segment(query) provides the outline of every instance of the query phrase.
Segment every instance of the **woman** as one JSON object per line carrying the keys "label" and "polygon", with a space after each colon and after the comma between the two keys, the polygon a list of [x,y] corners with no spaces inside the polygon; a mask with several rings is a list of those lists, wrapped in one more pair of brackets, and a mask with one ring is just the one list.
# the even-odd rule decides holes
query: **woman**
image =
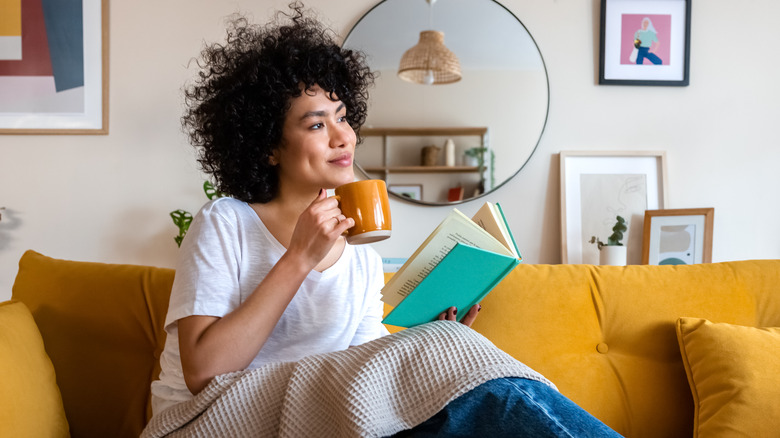
{"label": "woman", "polygon": [[662,64],[662,59],[654,53],[660,44],[658,40],[657,33],[649,17],[645,17],[642,21],[641,28],[635,32],[634,39],[639,42],[636,63],[638,65],[642,65],[645,58],[656,65]]}
{"label": "woman", "polygon": [[[182,246],[165,326],[168,335],[161,361],[161,377],[152,386],[154,415],[201,392],[215,376],[274,363],[296,361],[309,355],[343,350],[386,335],[379,296],[383,281],[381,258],[368,246],[348,246],[341,234],[355,223],[341,213],[336,200],[327,196],[325,191],[354,180],[352,163],[359,130],[366,117],[367,88],[374,79],[361,54],[341,49],[316,20],[304,16],[301,4],[294,3],[290,24],[272,24],[265,27],[250,26],[242,17],[232,22],[225,45],[212,44],[203,51],[199,81],[186,92],[188,109],[182,121],[199,153],[199,162],[227,197],[208,202],[194,219]],[[445,418],[434,418],[419,427],[440,431],[448,425],[463,429]],[[571,418],[580,424],[604,426],[581,410]],[[461,322],[469,326],[476,317],[480,307],[475,305]],[[539,389],[544,398],[552,395],[577,408],[553,390]],[[438,319],[455,320],[456,309],[450,307]],[[457,411],[475,410],[472,397]],[[507,378],[505,383],[493,381],[491,385],[523,385]],[[486,394],[494,386],[479,386]]]}

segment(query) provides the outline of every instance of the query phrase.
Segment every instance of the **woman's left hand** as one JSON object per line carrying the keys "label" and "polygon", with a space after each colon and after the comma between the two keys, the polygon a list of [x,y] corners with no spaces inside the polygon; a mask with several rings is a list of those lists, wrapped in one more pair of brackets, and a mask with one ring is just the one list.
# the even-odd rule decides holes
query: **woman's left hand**
{"label": "woman's left hand", "polygon": [[[462,317],[461,323],[469,327],[473,324],[474,321],[477,317],[478,313],[481,309],[481,305],[475,304],[463,318]],[[451,307],[439,315],[438,320],[456,321],[457,313],[457,307]]]}

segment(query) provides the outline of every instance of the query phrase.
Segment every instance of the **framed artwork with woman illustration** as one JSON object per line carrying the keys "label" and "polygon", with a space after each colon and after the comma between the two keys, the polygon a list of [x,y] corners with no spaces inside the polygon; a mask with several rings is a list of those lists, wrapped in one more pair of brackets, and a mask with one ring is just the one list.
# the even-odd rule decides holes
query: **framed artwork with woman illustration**
{"label": "framed artwork with woman illustration", "polygon": [[599,79],[599,84],[634,85],[687,86],[689,81],[690,23],[691,0],[601,0],[601,33]]}

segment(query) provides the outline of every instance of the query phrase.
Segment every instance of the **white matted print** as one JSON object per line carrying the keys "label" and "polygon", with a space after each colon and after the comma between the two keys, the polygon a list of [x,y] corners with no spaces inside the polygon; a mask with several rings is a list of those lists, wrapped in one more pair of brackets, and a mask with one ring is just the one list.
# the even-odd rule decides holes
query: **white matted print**
{"label": "white matted print", "polygon": [[600,75],[599,84],[648,85],[663,85],[686,86],[689,82],[690,20],[691,0],[602,0],[601,15]]}
{"label": "white matted print", "polygon": [[585,264],[599,264],[599,254],[597,246],[588,242],[594,235],[604,242],[611,233],[617,216],[624,217],[628,226],[623,242],[627,247],[627,264],[640,264],[642,256],[642,233],[645,210],[662,208],[665,204],[665,153],[640,151],[624,152],[564,152],[560,152],[561,187],[562,263]]}

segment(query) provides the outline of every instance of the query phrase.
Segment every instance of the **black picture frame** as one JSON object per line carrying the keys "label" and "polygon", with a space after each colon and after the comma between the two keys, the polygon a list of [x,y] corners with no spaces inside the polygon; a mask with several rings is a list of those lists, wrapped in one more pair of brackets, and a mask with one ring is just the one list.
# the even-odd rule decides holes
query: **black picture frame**
{"label": "black picture frame", "polygon": [[[680,86],[689,86],[690,62],[691,0],[601,0],[600,28],[599,85]],[[635,47],[634,40],[640,39],[639,47]],[[641,64],[637,64],[633,57],[635,53]],[[646,35],[645,41],[641,42],[640,35]],[[645,28],[645,20],[649,24]]]}

